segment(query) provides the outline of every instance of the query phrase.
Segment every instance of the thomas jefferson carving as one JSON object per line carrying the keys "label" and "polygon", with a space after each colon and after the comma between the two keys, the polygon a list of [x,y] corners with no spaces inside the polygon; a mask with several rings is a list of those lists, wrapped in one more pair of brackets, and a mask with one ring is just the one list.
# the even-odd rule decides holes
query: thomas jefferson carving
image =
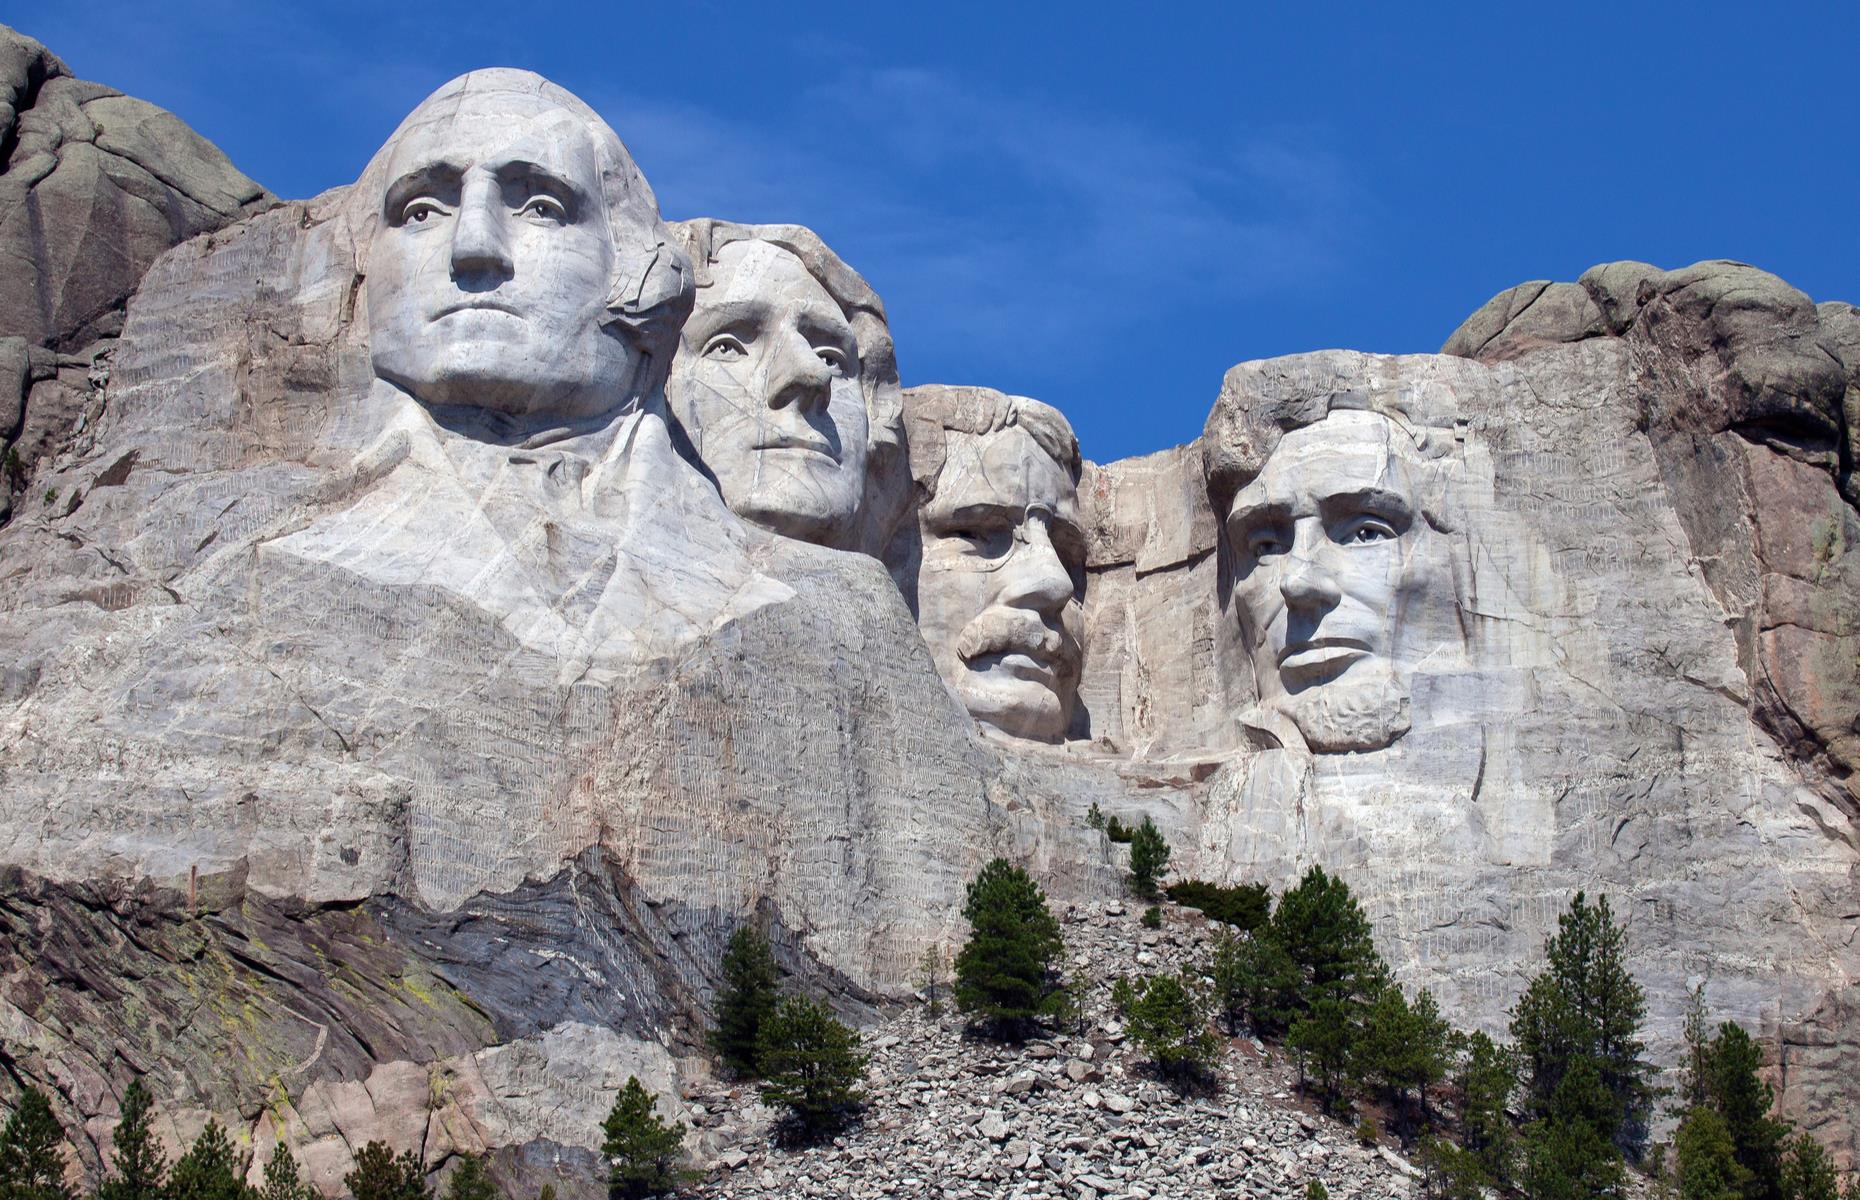
{"label": "thomas jefferson carving", "polygon": [[978,388],[925,387],[907,393],[907,415],[912,466],[918,489],[914,553],[903,555],[899,568],[933,658],[948,686],[978,721],[1012,737],[1050,742],[1064,739],[1075,707],[1080,666],[1085,542],[1078,520],[1076,490],[1081,464],[1076,440],[1062,415],[1041,402]]}
{"label": "thomas jefferson carving", "polygon": [[688,441],[691,455],[715,481],[727,505],[744,519],[786,536],[822,545],[879,552],[908,495],[902,475],[900,398],[895,358],[882,306],[865,282],[809,231],[797,226],[745,226],[701,219],[675,227],[696,264],[698,289],[695,309],[683,329],[668,391],[672,413]]}

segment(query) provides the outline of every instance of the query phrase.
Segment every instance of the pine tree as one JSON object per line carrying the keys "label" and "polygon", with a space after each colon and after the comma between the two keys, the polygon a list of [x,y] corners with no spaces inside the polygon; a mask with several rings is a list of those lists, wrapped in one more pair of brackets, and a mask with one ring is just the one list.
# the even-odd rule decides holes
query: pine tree
{"label": "pine tree", "polygon": [[1796,1136],[1786,1148],[1782,1173],[1782,1191],[1788,1200],[1841,1200],[1838,1175],[1834,1162],[1826,1150],[1806,1132]]}
{"label": "pine tree", "polygon": [[997,1036],[1018,1040],[1043,1016],[1051,1016],[1062,986],[1056,967],[1065,949],[1058,923],[1048,908],[1042,891],[1023,870],[997,858],[986,865],[968,888],[963,912],[973,931],[955,960],[954,998],[960,1011],[970,1014]]}
{"label": "pine tree", "polygon": [[834,1018],[824,1004],[799,996],[785,996],[764,1024],[758,1053],[765,1075],[759,1093],[764,1104],[789,1108],[796,1133],[805,1141],[840,1127],[866,1100],[858,1085],[867,1067],[868,1057],[861,1051],[859,1033]]}
{"label": "pine tree", "polygon": [[1692,1109],[1708,1103],[1706,1088],[1706,1058],[1711,1042],[1708,1030],[1703,983],[1691,988],[1681,1033],[1686,1046],[1686,1057],[1682,1067],[1677,1112],[1682,1116]]}
{"label": "pine tree", "polygon": [[113,1135],[114,1151],[113,1171],[100,1186],[97,1200],[163,1200],[165,1192],[166,1161],[151,1127],[152,1100],[143,1082],[138,1078],[125,1091],[121,1107],[121,1118]]}
{"label": "pine tree", "polygon": [[410,1150],[396,1156],[384,1142],[370,1141],[355,1155],[355,1167],[344,1176],[344,1183],[354,1200],[433,1200],[426,1183],[424,1167],[419,1157]]}
{"label": "pine tree", "polygon": [[1591,906],[1580,891],[1559,921],[1559,931],[1546,941],[1547,969],[1533,980],[1513,1011],[1511,1030],[1523,1062],[1526,1105],[1534,1117],[1546,1117],[1565,1075],[1582,1062],[1590,1063],[1612,1102],[1596,1116],[1596,1133],[1622,1150],[1636,1154],[1644,1141],[1652,1103],[1651,1067],[1641,1056],[1644,1047],[1637,1035],[1645,1012],[1644,994],[1627,969],[1625,933],[1615,923],[1606,897]]}
{"label": "pine tree", "polygon": [[188,1150],[176,1163],[170,1176],[166,1194],[167,1200],[247,1200],[249,1191],[243,1180],[237,1156],[224,1128],[216,1120],[210,1119]]}
{"label": "pine tree", "polygon": [[1283,894],[1268,925],[1272,937],[1284,950],[1304,977],[1305,994],[1291,999],[1302,1008],[1326,998],[1349,1004],[1368,998],[1380,988],[1385,970],[1373,943],[1370,926],[1346,883],[1313,865],[1297,885]]}
{"label": "pine tree", "polygon": [[1421,1139],[1417,1149],[1416,1160],[1422,1171],[1427,1196],[1432,1200],[1483,1200],[1483,1189],[1490,1181],[1476,1155],[1442,1138],[1429,1136]]}
{"label": "pine tree", "polygon": [[604,1137],[602,1152],[609,1162],[608,1189],[614,1200],[637,1200],[674,1191],[683,1176],[676,1163],[682,1151],[684,1129],[680,1123],[663,1121],[655,1112],[653,1097],[635,1077],[631,1076],[620,1090],[602,1126]]}
{"label": "pine tree", "polygon": [[1342,1001],[1331,997],[1323,997],[1314,1002],[1308,1011],[1294,1020],[1287,1034],[1286,1044],[1298,1058],[1302,1080],[1307,1068],[1318,1077],[1324,1110],[1333,1112],[1335,1104],[1342,1096],[1342,1085],[1350,1062],[1355,1033],[1351,1021],[1351,1008]]}
{"label": "pine tree", "polygon": [[1437,1003],[1429,990],[1421,989],[1410,1007],[1412,1028],[1415,1042],[1408,1064],[1408,1085],[1414,1087],[1424,1122],[1433,1120],[1428,1105],[1428,1092],[1446,1079],[1453,1051],[1454,1031],[1440,1013]]}
{"label": "pine tree", "polygon": [[1690,1110],[1676,1132],[1674,1141],[1676,1182],[1681,1200],[1741,1200],[1752,1181],[1751,1173],[1737,1162],[1732,1134],[1723,1117],[1711,1106],[1699,1106]]}
{"label": "pine tree", "polygon": [[1178,1082],[1188,1082],[1200,1076],[1219,1053],[1219,1042],[1208,1025],[1207,1002],[1198,981],[1186,975],[1167,974],[1141,978],[1128,990],[1127,1017],[1129,1035],[1148,1056],[1161,1074]]}
{"label": "pine tree", "polygon": [[22,1095],[19,1107],[0,1130],[0,1200],[72,1200],[72,1194],[64,1180],[63,1132],[46,1095],[36,1088],[27,1087]]}
{"label": "pine tree", "polygon": [[1297,991],[1300,978],[1295,964],[1266,928],[1245,935],[1224,931],[1217,935],[1211,967],[1217,1000],[1230,1034],[1237,1035],[1243,1023],[1256,1033],[1263,1034],[1283,1029],[1289,1017],[1280,999]]}
{"label": "pine tree", "polygon": [[1615,1099],[1606,1088],[1592,1059],[1579,1058],[1565,1073],[1542,1116],[1527,1125],[1523,1140],[1523,1166],[1520,1184],[1529,1200],[1607,1200],[1622,1195],[1624,1173],[1619,1153],[1601,1130],[1615,1110]]}
{"label": "pine tree", "polygon": [[258,1192],[258,1200],[321,1200],[314,1188],[302,1180],[298,1164],[281,1137],[275,1144],[272,1156],[264,1168],[262,1184]]}
{"label": "pine tree", "polygon": [[756,1053],[760,1028],[777,1003],[777,970],[767,940],[754,928],[746,925],[733,932],[721,962],[723,982],[716,999],[717,1025],[712,1035],[712,1046],[726,1065],[742,1077],[754,1078],[758,1073]]}
{"label": "pine tree", "polygon": [[1498,1184],[1509,1184],[1514,1172],[1515,1140],[1507,1109],[1516,1086],[1516,1068],[1510,1048],[1499,1046],[1484,1032],[1475,1032],[1467,1039],[1466,1052],[1455,1082],[1461,1140],[1466,1149],[1477,1157],[1488,1177]]}
{"label": "pine tree", "polygon": [[1747,1200],[1783,1200],[1781,1177],[1784,1142],[1789,1132],[1788,1123],[1771,1116],[1774,1090],[1757,1075],[1762,1053],[1744,1029],[1733,1022],[1724,1022],[1703,1056],[1704,1090],[1709,1104],[1723,1119],[1738,1163],[1748,1175],[1742,1190]]}
{"label": "pine tree", "polygon": [[1412,1091],[1426,1117],[1426,1090],[1441,1080],[1445,1074],[1448,1030],[1430,994],[1423,990],[1411,1006],[1397,985],[1390,983],[1375,996],[1364,1012],[1361,1031],[1353,1050],[1356,1077],[1381,1089],[1390,1103],[1398,1109]]}
{"label": "pine tree", "polygon": [[933,944],[925,949],[919,964],[919,971],[923,981],[923,987],[930,1017],[940,1017],[942,1010],[942,993],[944,989],[944,962],[943,949],[940,944]]}
{"label": "pine tree", "polygon": [[1166,869],[1171,855],[1171,849],[1151,818],[1147,814],[1133,834],[1130,844],[1130,881],[1132,890],[1137,896],[1147,899],[1157,896],[1157,880]]}
{"label": "pine tree", "polygon": [[1243,931],[1254,931],[1264,925],[1270,914],[1271,902],[1269,890],[1261,884],[1218,885],[1199,880],[1184,880],[1170,885],[1164,890],[1168,898],[1181,906],[1200,910],[1209,920],[1222,923]]}
{"label": "pine tree", "polygon": [[502,1200],[503,1194],[491,1177],[483,1155],[465,1154],[454,1168],[448,1180],[444,1194],[445,1200]]}

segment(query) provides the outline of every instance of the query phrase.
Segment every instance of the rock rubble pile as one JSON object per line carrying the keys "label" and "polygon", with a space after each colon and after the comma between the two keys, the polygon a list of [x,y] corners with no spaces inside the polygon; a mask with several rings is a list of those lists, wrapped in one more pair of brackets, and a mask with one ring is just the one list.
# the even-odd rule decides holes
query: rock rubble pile
{"label": "rock rubble pile", "polygon": [[1082,1021],[1017,1047],[966,1036],[962,1016],[917,1004],[866,1030],[871,1102],[859,1126],[820,1146],[784,1150],[773,1142],[774,1113],[757,1103],[755,1085],[696,1082],[685,1087],[685,1119],[695,1131],[687,1143],[710,1172],[694,1195],[739,1200],[755,1197],[920,1197],[953,1200],[1059,1198],[1082,1200],[1184,1200],[1206,1197],[1302,1197],[1310,1180],[1321,1181],[1332,1197],[1406,1197],[1419,1194],[1418,1171],[1390,1148],[1364,1148],[1345,1124],[1310,1112],[1299,1099],[1291,1062],[1245,1037],[1228,1043],[1208,1090],[1184,1096],[1151,1075],[1140,1050],[1127,1039],[1109,998],[1116,976],[1207,959],[1213,931],[1198,914],[1169,909],[1162,931],[1142,930],[1137,908],[1113,903],[1064,915],[1072,978],[1089,981]]}

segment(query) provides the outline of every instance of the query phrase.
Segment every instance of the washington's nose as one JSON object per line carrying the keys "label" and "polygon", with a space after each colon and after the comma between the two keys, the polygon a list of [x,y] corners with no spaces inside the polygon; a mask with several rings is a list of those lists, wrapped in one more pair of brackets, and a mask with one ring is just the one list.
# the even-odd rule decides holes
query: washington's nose
{"label": "washington's nose", "polygon": [[1046,520],[1030,516],[1021,528],[1022,544],[1015,547],[1008,562],[1001,568],[1002,577],[1000,598],[1007,603],[1048,613],[1057,613],[1074,595],[1073,580],[1052,540]]}
{"label": "washington's nose", "polygon": [[491,279],[499,283],[513,274],[513,265],[505,233],[502,200],[494,180],[467,177],[461,192],[460,208],[453,235],[451,262],[451,273],[456,281]]}
{"label": "washington's nose", "polygon": [[821,358],[819,351],[798,330],[787,330],[777,335],[771,348],[766,389],[767,400],[771,408],[795,407],[804,411],[824,407],[829,400],[833,371]]}

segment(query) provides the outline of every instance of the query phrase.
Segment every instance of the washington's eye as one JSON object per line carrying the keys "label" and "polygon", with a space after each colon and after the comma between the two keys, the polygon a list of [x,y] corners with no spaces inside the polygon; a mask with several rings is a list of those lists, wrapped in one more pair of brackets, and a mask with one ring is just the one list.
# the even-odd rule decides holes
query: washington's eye
{"label": "washington's eye", "polygon": [[567,213],[565,206],[555,198],[545,195],[537,195],[531,197],[519,211],[519,215],[527,218],[560,223],[566,221]]}
{"label": "washington's eye", "polygon": [[417,225],[426,223],[429,219],[445,215],[446,209],[435,200],[425,197],[412,199],[402,207],[400,214],[400,225]]}
{"label": "washington's eye", "polygon": [[830,367],[837,373],[844,374],[847,368],[847,358],[843,351],[832,347],[819,347],[816,352],[821,361]]}
{"label": "washington's eye", "polygon": [[711,338],[704,346],[702,356],[709,359],[728,362],[739,360],[747,356],[747,349],[737,337],[727,334],[719,334]]}

